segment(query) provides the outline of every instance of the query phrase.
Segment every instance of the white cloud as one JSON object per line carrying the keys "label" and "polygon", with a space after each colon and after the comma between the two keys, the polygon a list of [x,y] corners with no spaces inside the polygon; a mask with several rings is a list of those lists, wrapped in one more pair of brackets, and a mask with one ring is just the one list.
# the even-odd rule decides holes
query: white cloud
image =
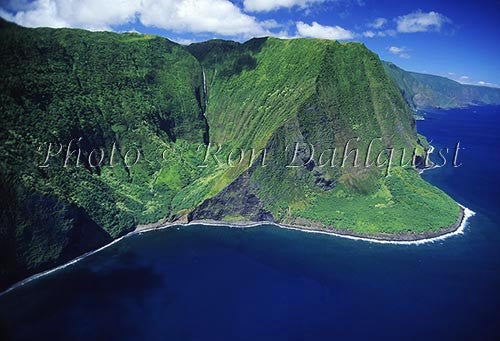
{"label": "white cloud", "polygon": [[354,38],[355,34],[354,33],[339,26],[327,26],[321,25],[316,22],[314,22],[310,25],[300,21],[296,23],[297,32],[299,36],[303,37],[318,38],[334,40],[345,40]]}
{"label": "white cloud", "polygon": [[392,46],[388,48],[389,52],[391,52],[393,54],[398,54],[404,51],[404,48],[402,47],[398,47]]}
{"label": "white cloud", "polygon": [[289,31],[285,29],[286,30],[282,30],[276,33],[273,33],[272,36],[277,38],[284,39],[292,39],[301,38],[300,36],[296,35],[291,35]]}
{"label": "white cloud", "polygon": [[370,38],[372,38],[376,36],[376,33],[372,31],[365,31],[364,33],[363,31],[363,36]]}
{"label": "white cloud", "polygon": [[51,0],[35,0],[12,15],[4,11],[1,14],[7,19],[28,27],[73,27],[84,28],[92,30],[109,30],[111,26],[133,21],[135,14],[140,8],[141,0],[121,1],[111,0],[107,1],[95,0],[73,1]]}
{"label": "white cloud", "polygon": [[387,19],[383,18],[377,18],[371,23],[366,26],[371,27],[376,29],[379,29],[383,27],[387,22]]}
{"label": "white cloud", "polygon": [[411,57],[408,52],[409,50],[405,47],[400,47],[392,46],[388,48],[388,51],[392,54],[397,55],[401,58],[407,59]]}
{"label": "white cloud", "polygon": [[483,81],[479,81],[478,80],[477,85],[490,87],[494,87],[499,88],[500,86],[500,85],[493,83]]}
{"label": "white cloud", "polygon": [[389,29],[384,31],[378,32],[378,35],[382,37],[389,36],[396,36],[397,32],[396,31],[392,29]]}
{"label": "white cloud", "polygon": [[462,84],[469,85],[474,85],[490,87],[500,88],[500,85],[493,83],[485,81],[475,81],[472,76],[472,78],[466,75],[461,75],[463,76],[457,75],[458,74],[451,72],[447,72],[447,76],[451,79]]}
{"label": "white cloud", "polygon": [[324,2],[327,0],[244,0],[243,4],[245,11],[252,12],[267,12],[275,10],[282,8],[291,8],[297,6],[303,9],[308,7],[316,3]]}
{"label": "white cloud", "polygon": [[418,11],[402,16],[397,17],[395,20],[397,24],[397,31],[403,33],[410,33],[432,31],[440,31],[442,26],[446,23],[452,22],[451,20],[445,16],[439,13],[433,11],[426,13],[419,10]]}
{"label": "white cloud", "polygon": [[270,29],[282,27],[284,25],[279,24],[276,20],[272,19],[268,20],[262,21],[261,20],[260,25],[263,27],[267,29]]}
{"label": "white cloud", "polygon": [[368,38],[379,37],[394,36],[398,33],[394,30],[388,29],[389,30],[377,31],[379,32],[370,30],[363,32],[363,36]]}
{"label": "white cloud", "polygon": [[111,30],[112,26],[129,23],[138,20],[145,26],[153,26],[178,32],[191,32],[195,33],[206,32],[229,36],[256,36],[269,34],[267,28],[276,24],[270,21],[260,22],[254,17],[244,13],[229,0],[85,0],[75,1],[53,0],[35,0],[14,14],[10,14],[4,10],[0,10],[0,15],[23,26],[34,27],[75,27],[93,30]]}
{"label": "white cloud", "polygon": [[144,0],[142,9],[139,18],[142,23],[147,26],[153,26],[169,30],[181,32],[192,32],[196,33],[205,32],[210,32],[228,36],[237,35],[254,36],[265,35],[267,32],[256,19],[257,18],[242,13],[240,9],[228,0],[164,0],[160,1]]}
{"label": "white cloud", "polygon": [[397,17],[392,20],[396,23],[396,29],[390,28],[383,29],[387,26],[388,20],[385,18],[378,18],[366,25],[372,29],[363,33],[363,36],[370,38],[377,37],[395,36],[398,33],[408,33],[432,31],[440,31],[442,26],[446,23],[450,23],[452,20],[441,14],[436,12],[432,12],[425,13],[419,10],[418,11],[402,16]]}
{"label": "white cloud", "polygon": [[131,28],[131,29],[124,31],[120,31],[117,33],[129,33],[142,34],[142,33],[138,31],[134,28]]}
{"label": "white cloud", "polygon": [[181,45],[187,45],[185,46],[192,44],[192,43],[196,43],[197,41],[191,39],[179,38],[170,38],[170,40],[175,42]]}

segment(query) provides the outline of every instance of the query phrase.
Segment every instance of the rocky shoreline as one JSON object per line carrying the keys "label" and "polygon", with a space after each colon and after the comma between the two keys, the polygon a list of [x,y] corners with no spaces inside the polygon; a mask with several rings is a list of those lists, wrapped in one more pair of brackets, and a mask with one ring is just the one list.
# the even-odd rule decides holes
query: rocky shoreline
{"label": "rocky shoreline", "polygon": [[225,226],[237,228],[247,228],[265,225],[273,225],[281,228],[292,229],[308,232],[313,232],[327,234],[354,239],[358,239],[376,242],[411,243],[421,243],[431,241],[437,238],[442,238],[457,232],[471,214],[466,215],[466,207],[460,206],[460,212],[456,222],[447,228],[443,228],[438,231],[432,231],[420,233],[406,233],[390,234],[386,233],[370,234],[359,233],[354,231],[324,226],[320,224],[302,220],[297,224],[297,220],[291,223],[279,223],[271,221],[251,221],[231,222],[215,220],[201,220],[166,222],[161,222],[153,224],[143,225],[138,226],[135,232],[141,233],[158,229],[179,226],[201,225],[218,226]]}
{"label": "rocky shoreline", "polygon": [[464,221],[465,217],[465,209],[461,206],[458,220],[452,225],[446,228],[443,228],[438,231],[432,231],[420,233],[403,233],[391,234],[387,233],[365,234],[349,230],[326,227],[314,226],[303,226],[283,224],[283,227],[313,232],[329,233],[334,235],[381,242],[422,242],[429,241],[435,238],[442,237],[455,232],[460,228]]}

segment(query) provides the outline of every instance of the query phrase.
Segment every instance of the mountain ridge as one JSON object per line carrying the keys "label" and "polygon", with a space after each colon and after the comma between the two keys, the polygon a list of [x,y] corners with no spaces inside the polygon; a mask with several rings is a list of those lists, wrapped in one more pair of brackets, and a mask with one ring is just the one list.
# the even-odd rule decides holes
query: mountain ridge
{"label": "mountain ridge", "polygon": [[406,71],[400,68],[391,62],[383,61],[384,68],[389,75],[397,85],[408,104],[415,109],[438,108],[448,108],[465,107],[470,105],[485,104],[500,104],[500,89],[496,88],[476,85],[462,84],[442,76]]}

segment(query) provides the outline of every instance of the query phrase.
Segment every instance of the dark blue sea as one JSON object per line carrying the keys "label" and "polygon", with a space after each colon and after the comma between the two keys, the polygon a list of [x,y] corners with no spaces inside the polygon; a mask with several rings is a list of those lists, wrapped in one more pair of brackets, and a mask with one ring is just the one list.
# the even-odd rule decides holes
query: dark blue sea
{"label": "dark blue sea", "polygon": [[27,284],[0,297],[0,339],[125,340],[407,340],[415,339],[460,340],[500,340],[500,108],[491,106],[428,112],[425,121],[418,122],[418,131],[429,138],[437,150],[444,147],[454,148],[458,140],[464,149],[459,152],[458,161],[463,166],[455,168],[450,165],[423,173],[426,179],[444,190],[459,202],[477,213],[469,222],[464,234],[431,244],[419,245],[387,245],[281,229],[269,226],[245,229],[195,226],[169,229],[132,236],[71,266]]}

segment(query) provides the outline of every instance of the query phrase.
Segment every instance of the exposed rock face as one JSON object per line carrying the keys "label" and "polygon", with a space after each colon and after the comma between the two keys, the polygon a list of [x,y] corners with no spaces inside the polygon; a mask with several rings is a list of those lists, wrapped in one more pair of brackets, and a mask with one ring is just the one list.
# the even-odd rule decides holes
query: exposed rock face
{"label": "exposed rock face", "polygon": [[189,214],[188,221],[199,220],[222,220],[228,217],[237,217],[242,220],[257,221],[274,221],[272,213],[264,209],[261,202],[256,194],[256,190],[250,181],[249,171],[246,171],[226,188],[216,196],[203,202],[203,203]]}

